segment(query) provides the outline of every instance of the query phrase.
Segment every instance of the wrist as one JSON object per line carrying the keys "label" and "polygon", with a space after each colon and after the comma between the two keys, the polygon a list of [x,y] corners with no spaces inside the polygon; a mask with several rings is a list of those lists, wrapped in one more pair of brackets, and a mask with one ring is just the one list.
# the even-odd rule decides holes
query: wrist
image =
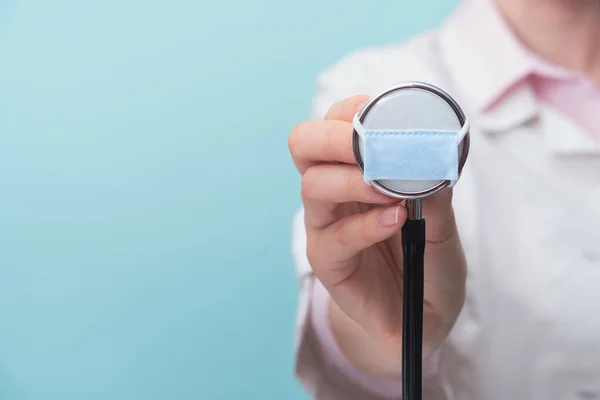
{"label": "wrist", "polygon": [[400,333],[397,337],[381,337],[368,332],[344,313],[334,300],[330,298],[328,306],[329,321],[333,335],[340,349],[349,362],[367,374],[378,378],[395,379],[401,377],[402,365],[402,338]]}
{"label": "wrist", "polygon": [[[346,315],[333,299],[328,296],[328,319],[334,339],[347,361],[355,367],[365,373],[376,378],[391,379],[400,379],[402,370],[402,336],[400,332],[397,336],[382,336],[368,332],[356,322]],[[425,317],[425,332],[434,332],[431,338],[424,337],[423,348],[423,359],[427,361],[424,365],[423,377],[435,374],[441,350],[446,337],[448,328],[444,326],[433,327],[432,324],[440,325],[441,318],[430,315]]]}

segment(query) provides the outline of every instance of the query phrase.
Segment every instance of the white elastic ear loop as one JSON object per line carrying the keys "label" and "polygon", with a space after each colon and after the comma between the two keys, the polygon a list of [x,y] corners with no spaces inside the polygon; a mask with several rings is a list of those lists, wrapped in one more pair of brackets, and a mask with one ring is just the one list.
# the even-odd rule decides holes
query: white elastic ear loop
{"label": "white elastic ear loop", "polygon": [[[359,137],[363,140],[365,139],[365,134],[366,130],[363,125],[360,121],[358,112],[353,116],[353,126]],[[465,121],[461,129],[457,135],[457,146],[461,143],[470,130],[470,124],[469,120],[465,118]],[[449,188],[454,187],[458,180],[451,180],[448,186]],[[366,182],[369,184],[371,182]]]}
{"label": "white elastic ear loop", "polygon": [[470,130],[470,124],[469,120],[465,118],[465,121],[462,128],[461,129],[458,133],[457,136],[457,144],[460,144],[469,132]]}
{"label": "white elastic ear loop", "polygon": [[354,130],[356,131],[360,138],[364,140],[365,129],[361,122],[357,112],[354,116],[352,124],[353,123]]}

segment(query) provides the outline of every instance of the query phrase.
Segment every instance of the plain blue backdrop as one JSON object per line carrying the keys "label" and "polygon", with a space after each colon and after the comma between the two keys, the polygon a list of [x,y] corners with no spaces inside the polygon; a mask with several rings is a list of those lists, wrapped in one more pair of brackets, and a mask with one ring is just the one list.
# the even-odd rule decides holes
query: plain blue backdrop
{"label": "plain blue backdrop", "polygon": [[0,5],[0,400],[164,399],[307,399],[293,377],[293,338],[297,290],[289,248],[291,218],[299,203],[299,179],[287,152],[287,134],[296,122],[308,118],[315,75],[354,48],[400,41],[440,22],[456,4],[450,0],[382,0],[369,3],[362,0],[235,0],[231,1],[179,0],[1,0]]}

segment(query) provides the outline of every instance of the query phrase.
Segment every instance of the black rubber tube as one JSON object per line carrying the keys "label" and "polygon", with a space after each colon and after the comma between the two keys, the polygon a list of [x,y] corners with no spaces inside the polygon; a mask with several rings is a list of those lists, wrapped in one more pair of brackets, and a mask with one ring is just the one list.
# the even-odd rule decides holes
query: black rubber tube
{"label": "black rubber tube", "polygon": [[407,220],[402,228],[403,264],[403,335],[402,364],[403,400],[422,400],[422,356],[423,322],[424,278],[425,223],[423,219],[417,220]]}

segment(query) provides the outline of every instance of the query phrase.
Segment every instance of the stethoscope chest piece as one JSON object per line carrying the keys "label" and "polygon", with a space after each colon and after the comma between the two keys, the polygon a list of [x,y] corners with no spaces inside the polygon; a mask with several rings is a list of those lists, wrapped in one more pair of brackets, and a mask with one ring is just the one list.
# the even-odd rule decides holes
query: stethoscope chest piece
{"label": "stethoscope chest piece", "polygon": [[[396,85],[373,96],[362,108],[357,115],[358,120],[366,130],[434,130],[465,131],[458,145],[458,169],[460,174],[466,161],[470,142],[467,119],[459,106],[452,97],[442,90],[429,84],[418,82],[410,82]],[[370,182],[376,189],[392,197],[402,199],[420,199],[433,194],[453,184],[451,180],[417,180],[381,179]],[[355,159],[360,169],[364,172],[363,155],[365,151],[364,143],[355,128],[353,135],[353,147]]]}
{"label": "stethoscope chest piece", "polygon": [[353,148],[355,159],[367,183],[386,195],[406,201],[408,218],[402,228],[403,272],[403,351],[402,356],[403,400],[422,400],[422,344],[424,285],[424,251],[426,243],[425,222],[422,218],[421,200],[455,184],[466,162],[470,141],[468,120],[459,106],[446,92],[434,86],[419,82],[411,82],[397,85],[374,95],[354,117]]}

